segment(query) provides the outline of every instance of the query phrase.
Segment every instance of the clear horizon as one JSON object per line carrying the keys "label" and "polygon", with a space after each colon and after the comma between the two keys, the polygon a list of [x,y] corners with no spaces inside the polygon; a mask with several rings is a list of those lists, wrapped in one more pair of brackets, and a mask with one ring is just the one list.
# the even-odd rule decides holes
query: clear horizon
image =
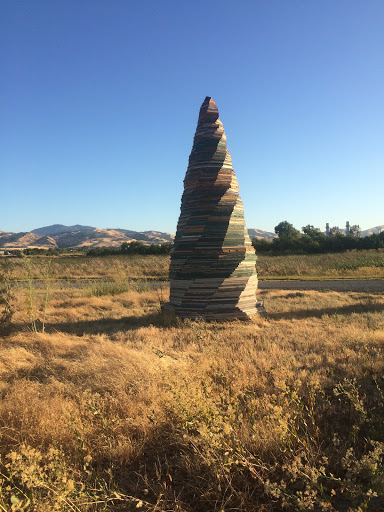
{"label": "clear horizon", "polygon": [[172,0],[163,5],[152,1],[146,3],[118,0],[111,4],[103,0],[54,2],[21,0],[0,5],[1,16],[3,79],[0,84],[4,124],[0,126],[2,231],[22,232],[57,223],[175,233],[183,186],[200,106],[206,95],[213,97],[218,107],[244,202],[246,226],[272,232],[277,224],[285,219],[299,229],[307,223],[324,230],[326,221],[343,229],[347,220],[365,230],[384,223],[382,201],[384,185],[384,68],[381,63],[384,50],[384,3],[380,1],[345,0],[316,3],[266,1],[180,3]]}

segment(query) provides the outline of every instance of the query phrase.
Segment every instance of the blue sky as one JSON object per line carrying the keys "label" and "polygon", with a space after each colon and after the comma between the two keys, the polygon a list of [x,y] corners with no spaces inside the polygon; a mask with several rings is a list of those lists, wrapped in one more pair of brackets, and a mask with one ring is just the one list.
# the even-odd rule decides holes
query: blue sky
{"label": "blue sky", "polygon": [[384,2],[380,0],[289,0],[216,1],[42,0],[3,0],[0,6],[0,57],[2,64],[0,150],[1,179],[0,198],[1,208],[0,231],[25,231],[55,223],[175,232],[186,169],[200,106],[206,95],[212,96],[218,106],[243,198],[247,226],[271,231],[280,221],[287,220],[299,228],[309,223],[322,228],[327,223],[344,226],[346,220],[365,229],[384,223]]}

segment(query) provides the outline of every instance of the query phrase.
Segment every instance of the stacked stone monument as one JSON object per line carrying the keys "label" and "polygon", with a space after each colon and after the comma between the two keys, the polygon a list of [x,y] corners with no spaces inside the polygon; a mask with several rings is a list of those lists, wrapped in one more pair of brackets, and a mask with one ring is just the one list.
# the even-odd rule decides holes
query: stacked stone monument
{"label": "stacked stone monument", "polygon": [[181,208],[170,266],[170,302],[164,306],[184,318],[228,319],[239,318],[250,318],[262,308],[256,300],[257,279],[256,268],[256,255],[245,226],[243,204],[239,194],[239,187],[232,165],[232,160],[226,144],[226,138],[215,102],[208,96],[201,107],[187,172],[184,181],[184,192],[182,197]]}

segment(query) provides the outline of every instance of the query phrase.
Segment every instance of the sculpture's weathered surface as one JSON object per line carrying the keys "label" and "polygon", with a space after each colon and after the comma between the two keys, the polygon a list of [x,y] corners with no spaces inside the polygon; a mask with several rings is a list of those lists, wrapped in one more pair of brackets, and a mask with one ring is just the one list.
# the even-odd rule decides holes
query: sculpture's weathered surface
{"label": "sculpture's weathered surface", "polygon": [[232,165],[231,156],[227,149],[226,138],[216,105],[211,98],[207,97],[201,107],[187,172],[185,177],[181,208],[170,266],[170,302],[164,307],[174,310],[177,315],[186,318],[200,317],[210,319],[249,318],[258,312],[256,301],[257,278],[255,265],[256,256],[244,223],[243,203],[239,195],[239,187]]}

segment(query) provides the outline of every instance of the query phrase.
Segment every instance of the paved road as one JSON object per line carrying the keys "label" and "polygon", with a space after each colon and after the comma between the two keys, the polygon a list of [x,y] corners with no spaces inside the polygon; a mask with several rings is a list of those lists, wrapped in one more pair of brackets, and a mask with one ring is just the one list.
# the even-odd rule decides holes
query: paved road
{"label": "paved road", "polygon": [[369,292],[384,293],[384,280],[371,280],[339,279],[341,280],[303,281],[287,281],[281,280],[259,281],[259,289],[303,290],[323,290],[344,291]]}

